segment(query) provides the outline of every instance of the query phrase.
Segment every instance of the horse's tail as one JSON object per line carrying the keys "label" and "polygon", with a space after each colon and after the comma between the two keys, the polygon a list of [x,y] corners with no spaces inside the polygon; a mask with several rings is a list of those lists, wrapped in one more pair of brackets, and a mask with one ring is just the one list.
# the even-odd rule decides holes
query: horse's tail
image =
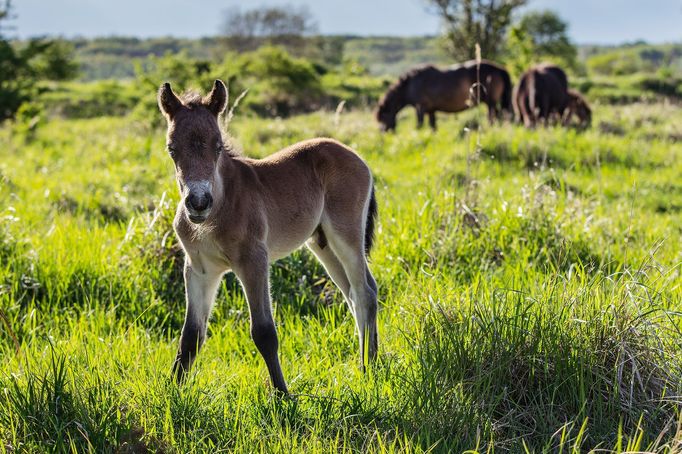
{"label": "horse's tail", "polygon": [[518,123],[520,121],[522,124],[523,120],[520,103],[519,101],[520,95],[524,94],[523,93],[524,87],[524,81],[522,77],[518,84],[513,88],[512,95],[512,108],[513,106],[512,119],[513,121]]}
{"label": "horse's tail", "polygon": [[502,95],[501,105],[502,109],[508,111],[513,117],[514,113],[512,102],[513,87],[512,85],[510,76],[507,71],[503,70],[501,75],[504,83],[504,87]]}
{"label": "horse's tail", "polygon": [[520,78],[518,83],[514,91],[513,100],[514,112],[517,117],[516,120],[521,124],[528,126],[530,125],[532,120],[531,113],[531,105],[530,100],[532,83],[530,83],[531,74],[525,72]]}
{"label": "horse's tail", "polygon": [[378,209],[375,196],[374,184],[372,184],[369,203],[367,213],[366,223],[365,230],[365,253],[368,257],[373,245],[374,237],[375,221],[378,213]]}
{"label": "horse's tail", "polygon": [[529,77],[528,86],[528,104],[527,104],[532,121],[534,122],[538,115],[537,111],[538,107],[539,109],[537,95],[538,97],[537,86],[538,81],[534,72],[532,72]]}

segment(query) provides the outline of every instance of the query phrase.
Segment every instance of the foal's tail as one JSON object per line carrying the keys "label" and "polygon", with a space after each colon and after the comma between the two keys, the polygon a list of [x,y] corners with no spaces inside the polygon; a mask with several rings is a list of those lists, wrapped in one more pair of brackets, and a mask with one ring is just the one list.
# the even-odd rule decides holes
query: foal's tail
{"label": "foal's tail", "polygon": [[365,235],[365,252],[366,256],[369,256],[373,243],[374,237],[375,221],[378,211],[375,195],[374,185],[372,184],[368,209],[366,222]]}

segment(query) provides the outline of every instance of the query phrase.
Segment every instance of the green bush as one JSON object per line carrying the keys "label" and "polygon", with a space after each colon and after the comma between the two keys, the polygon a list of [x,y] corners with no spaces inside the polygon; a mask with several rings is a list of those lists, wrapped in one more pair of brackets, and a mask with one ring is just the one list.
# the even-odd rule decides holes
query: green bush
{"label": "green bush", "polygon": [[33,39],[23,43],[11,43],[0,35],[0,87],[0,121],[13,117],[21,105],[26,102],[36,100],[40,92],[37,87],[39,80],[67,80],[76,76],[77,68],[71,57],[72,48],[60,41],[51,41],[40,39]]}
{"label": "green bush", "polygon": [[588,78],[580,78],[571,80],[578,90],[588,95],[588,100],[608,104],[627,104],[637,102],[654,102],[664,98],[673,99],[673,100],[682,98],[682,79],[664,74],[645,74],[637,73],[623,76],[595,76]]}
{"label": "green bush", "polygon": [[98,82],[83,83],[52,84],[43,86],[43,94],[40,99],[45,105],[49,114],[72,118],[94,118],[100,116],[118,116],[127,114],[139,103],[140,95],[136,87],[130,84],[112,80],[103,80]]}
{"label": "green bush", "polygon": [[678,44],[671,44],[655,46],[644,44],[637,44],[629,46],[622,46],[615,48],[600,49],[597,54],[589,56],[586,60],[586,64],[590,72],[602,75],[627,75],[635,73],[653,73],[663,68],[676,68],[679,72],[682,47]]}
{"label": "green bush", "polygon": [[249,86],[252,91],[246,99],[246,105],[259,114],[273,116],[285,116],[295,113],[315,110],[321,106],[323,98],[323,93],[319,75],[320,66],[316,67],[307,60],[291,56],[283,48],[267,46],[250,53],[242,55],[237,62],[237,66],[240,70],[236,77],[240,77],[249,82]]}
{"label": "green bush", "polygon": [[241,112],[271,117],[276,116],[282,117],[316,110],[322,108],[334,108],[342,99],[363,107],[377,100],[384,88],[384,79],[360,74],[348,74],[344,72],[332,71],[324,65],[293,56],[281,47],[266,46],[240,55],[228,53],[222,63],[216,65],[206,61],[193,60],[184,54],[168,55],[152,59],[151,68],[138,67],[137,82],[140,100],[133,114],[139,119],[159,125],[163,121],[156,104],[156,91],[161,83],[170,82],[177,93],[193,89],[203,94],[211,87],[214,79],[221,79],[227,83],[232,100],[248,89],[248,93],[240,107]]}

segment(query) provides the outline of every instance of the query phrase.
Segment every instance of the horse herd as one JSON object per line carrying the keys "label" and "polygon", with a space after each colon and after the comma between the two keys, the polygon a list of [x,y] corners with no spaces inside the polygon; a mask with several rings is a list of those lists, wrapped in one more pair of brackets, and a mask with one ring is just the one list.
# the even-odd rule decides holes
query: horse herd
{"label": "horse herd", "polygon": [[[248,158],[235,151],[221,129],[219,120],[227,105],[227,89],[222,81],[216,80],[211,92],[205,98],[193,92],[178,97],[167,82],[158,91],[158,104],[167,121],[167,151],[174,163],[176,179],[181,197],[172,226],[185,253],[184,275],[186,302],[185,319],[173,370],[176,381],[183,381],[205,339],[208,321],[222,276],[232,270],[242,284],[249,308],[252,338],[267,366],[273,386],[282,393],[288,392],[278,356],[278,340],[270,299],[269,264],[304,245],[316,256],[342,294],[355,320],[362,368],[377,357],[377,284],[368,266],[367,257],[372,246],[377,207],[371,170],[355,151],[333,139],[319,138],[300,142],[260,160]],[[580,95],[569,90],[566,74],[558,66],[542,65],[527,71],[513,90],[509,73],[494,62],[470,62],[443,72],[429,66],[409,72],[390,88],[381,101],[377,116],[384,129],[395,129],[397,111],[407,105],[415,105],[419,126],[427,114],[431,127],[436,128],[435,111],[458,112],[480,101],[488,104],[490,122],[501,118],[513,109],[517,119],[527,125],[558,120],[567,124],[573,114],[589,124],[589,107]]]}
{"label": "horse herd", "polygon": [[591,124],[591,110],[585,98],[578,92],[569,88],[567,73],[558,66],[547,63],[538,64],[524,72],[516,85],[512,86],[510,75],[504,67],[494,62],[485,60],[472,60],[443,70],[430,65],[413,69],[401,76],[398,81],[391,85],[379,102],[376,117],[382,130],[388,131],[396,129],[396,116],[401,109],[408,105],[414,106],[417,114],[417,127],[423,126],[424,115],[428,116],[430,127],[436,129],[436,112],[459,112],[480,103],[487,104],[489,121],[501,120],[506,116],[530,128],[534,127],[539,123],[559,122],[566,126],[570,125],[573,117],[577,117],[579,127],[584,128]]}

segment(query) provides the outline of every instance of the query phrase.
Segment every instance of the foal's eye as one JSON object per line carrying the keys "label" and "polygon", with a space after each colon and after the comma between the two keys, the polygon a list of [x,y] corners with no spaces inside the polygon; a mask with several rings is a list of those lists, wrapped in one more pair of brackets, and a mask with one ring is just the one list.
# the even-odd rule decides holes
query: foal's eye
{"label": "foal's eye", "polygon": [[217,155],[220,155],[224,148],[222,143],[218,143],[216,146],[216,150],[215,150]]}
{"label": "foal's eye", "polygon": [[175,157],[176,151],[174,147],[170,145],[167,145],[167,150],[170,156],[173,158]]}

